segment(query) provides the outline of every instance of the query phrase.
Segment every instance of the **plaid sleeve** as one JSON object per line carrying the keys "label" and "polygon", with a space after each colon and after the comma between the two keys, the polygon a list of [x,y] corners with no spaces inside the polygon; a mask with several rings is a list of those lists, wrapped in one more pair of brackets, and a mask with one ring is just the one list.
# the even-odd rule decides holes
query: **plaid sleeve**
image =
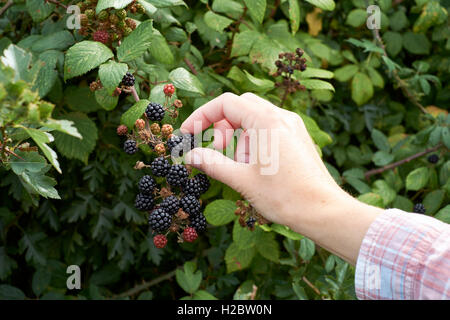
{"label": "plaid sleeve", "polygon": [[396,209],[388,209],[378,216],[369,228],[363,240],[357,260],[355,276],[355,288],[358,299],[450,299],[450,225],[428,216],[414,213],[409,213]]}

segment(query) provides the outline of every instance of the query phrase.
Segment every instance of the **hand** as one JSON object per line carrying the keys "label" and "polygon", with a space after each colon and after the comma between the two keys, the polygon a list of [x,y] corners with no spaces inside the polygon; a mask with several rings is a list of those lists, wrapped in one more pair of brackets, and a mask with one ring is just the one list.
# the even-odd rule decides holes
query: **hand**
{"label": "hand", "polygon": [[[231,141],[234,131],[242,127],[245,131],[239,136],[234,160],[223,156],[221,152],[206,148],[195,148],[185,156],[187,162],[203,171],[211,177],[223,182],[239,192],[268,220],[285,225],[311,238],[323,246],[352,262],[356,261],[361,240],[375,215],[360,214],[354,218],[350,217],[361,210],[374,213],[377,209],[358,202],[340,188],[328,172],[320,157],[312,140],[308,133],[302,120],[297,114],[277,107],[269,102],[251,93],[246,93],[240,96],[229,93],[225,93],[196,110],[182,125],[181,131],[197,134],[214,123],[214,145],[216,149],[223,149]],[[268,166],[258,154],[260,148],[271,150],[272,161],[269,165],[276,168],[273,174],[262,174]],[[340,248],[332,247],[340,243],[335,239],[342,233],[343,241],[347,242],[349,234],[345,234],[344,230],[356,234],[357,243],[342,243]],[[352,224],[345,228],[345,220],[352,219]],[[269,137],[266,144],[261,144],[265,137]],[[278,134],[271,135],[272,131]]]}

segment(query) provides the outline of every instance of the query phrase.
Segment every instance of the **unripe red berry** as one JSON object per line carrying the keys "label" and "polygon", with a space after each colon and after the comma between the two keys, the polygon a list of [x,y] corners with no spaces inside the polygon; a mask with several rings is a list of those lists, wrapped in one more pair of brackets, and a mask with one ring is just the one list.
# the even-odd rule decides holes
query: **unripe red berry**
{"label": "unripe red berry", "polygon": [[195,229],[191,227],[188,227],[184,229],[183,234],[183,239],[188,242],[192,242],[196,240],[198,237],[198,235]]}
{"label": "unripe red berry", "polygon": [[151,132],[156,135],[160,133],[161,129],[158,123],[153,123],[150,127]]}
{"label": "unripe red berry", "polygon": [[161,144],[157,144],[154,149],[156,153],[157,152],[160,155],[166,154],[164,153],[166,152],[164,144],[160,143]]}
{"label": "unripe red berry", "polygon": [[163,136],[167,137],[173,133],[173,127],[169,124],[164,124],[162,127],[161,131]]}
{"label": "unripe red berry", "polygon": [[174,94],[175,90],[175,88],[173,84],[167,84],[165,85],[163,90],[166,96],[170,97]]}
{"label": "unripe red berry", "polygon": [[127,126],[123,125],[121,125],[117,127],[117,134],[120,135],[126,135],[128,133],[128,129]]}
{"label": "unripe red berry", "polygon": [[141,130],[145,128],[145,121],[142,119],[138,119],[135,121],[135,125],[137,129]]}
{"label": "unripe red berry", "polygon": [[155,247],[160,248],[164,248],[168,242],[166,236],[164,235],[156,235],[153,239],[153,240]]}
{"label": "unripe red berry", "polygon": [[107,44],[109,40],[109,36],[108,32],[107,32],[103,30],[98,30],[93,33],[93,40],[96,41],[100,42],[104,44]]}

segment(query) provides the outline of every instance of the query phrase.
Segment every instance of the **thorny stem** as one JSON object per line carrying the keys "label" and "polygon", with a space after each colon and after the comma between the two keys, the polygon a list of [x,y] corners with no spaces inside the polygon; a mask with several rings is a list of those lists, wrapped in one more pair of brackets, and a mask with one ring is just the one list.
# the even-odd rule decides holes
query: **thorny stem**
{"label": "thorny stem", "polygon": [[[287,98],[289,91],[289,86],[287,86],[285,87],[285,91],[284,93],[281,101],[280,108],[282,108]],[[289,73],[288,77],[289,81],[290,84],[290,81],[292,76],[293,75]],[[290,60],[289,64],[292,68],[292,60]]]}
{"label": "thorny stem", "polygon": [[185,57],[184,60],[184,61],[190,69],[191,71],[194,75],[198,75],[198,73],[194,66],[189,59]]}
{"label": "thorny stem", "polygon": [[13,0],[8,0],[4,6],[0,9],[0,16],[13,4]]}
{"label": "thorny stem", "polygon": [[403,164],[411,161],[415,159],[423,156],[427,154],[435,151],[444,146],[442,145],[444,144],[438,144],[438,145],[432,148],[427,149],[423,151],[413,155],[406,158],[393,163],[377,169],[373,169],[366,172],[365,174],[365,178],[368,179],[373,175],[375,175],[391,169],[393,169]]}
{"label": "thorny stem", "polygon": [[133,97],[134,98],[136,102],[140,101],[140,99],[138,95],[134,86],[133,85],[130,89],[131,93],[132,93]]}

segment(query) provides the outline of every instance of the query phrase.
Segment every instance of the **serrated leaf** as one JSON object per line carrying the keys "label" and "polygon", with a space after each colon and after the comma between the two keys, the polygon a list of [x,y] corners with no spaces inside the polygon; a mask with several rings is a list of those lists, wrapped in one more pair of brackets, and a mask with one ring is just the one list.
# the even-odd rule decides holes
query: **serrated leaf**
{"label": "serrated leaf", "polygon": [[111,60],[106,63],[102,64],[99,68],[99,77],[103,86],[106,88],[109,93],[112,93],[115,89],[121,82],[124,76],[128,70],[128,65],[123,63],[118,63]]}
{"label": "serrated leaf", "polygon": [[356,28],[362,25],[366,22],[367,17],[367,13],[366,10],[357,8],[359,9],[353,9],[348,15],[346,19],[346,24]]}
{"label": "serrated leaf", "polygon": [[217,298],[208,292],[204,290],[199,290],[195,292],[193,296],[193,300],[218,300]]}
{"label": "serrated leaf", "polygon": [[124,8],[134,0],[99,0],[96,7],[96,12],[97,14],[101,12],[103,10],[109,8],[121,9]]}
{"label": "serrated leaf", "polygon": [[383,200],[383,203],[384,207],[385,207],[391,203],[396,197],[396,192],[383,180],[378,180],[374,182],[373,187],[373,192],[381,196]]}
{"label": "serrated leaf", "polygon": [[335,6],[335,4],[333,0],[305,0],[315,6],[320,8],[324,10],[328,10],[330,11],[334,10]]}
{"label": "serrated leaf", "polygon": [[260,255],[269,260],[277,263],[279,262],[279,258],[280,252],[278,243],[275,239],[275,234],[270,232],[261,232],[259,233],[258,234],[258,238],[256,243],[256,247]]}
{"label": "serrated leaf", "polygon": [[95,91],[95,97],[98,104],[102,106],[105,110],[111,111],[112,110],[116,107],[119,100],[119,96],[112,96],[105,87],[101,89]]}
{"label": "serrated leaf", "polygon": [[194,274],[194,269],[187,264],[189,263],[185,263],[184,268],[184,270],[177,269],[176,272],[176,278],[177,282],[187,293],[192,294],[199,288],[202,278],[202,272],[198,269]]}
{"label": "serrated leaf", "polygon": [[428,182],[429,178],[429,171],[427,167],[422,167],[414,170],[409,173],[406,179],[406,189],[409,190],[417,191],[424,187],[425,187]]}
{"label": "serrated leaf", "polygon": [[314,79],[306,79],[300,82],[306,87],[306,88],[311,90],[316,89],[329,90],[334,92],[335,90],[333,86],[328,82],[320,80]]}
{"label": "serrated leaf", "polygon": [[53,129],[58,131],[72,136],[77,138],[82,139],[81,135],[78,131],[76,127],[74,127],[74,123],[71,121],[64,119],[56,120],[58,119],[49,119],[44,123],[45,127]]}
{"label": "serrated leaf", "polygon": [[300,23],[300,8],[299,1],[297,0],[290,0],[288,1],[289,5],[289,10],[288,8],[290,22],[291,24],[291,33],[295,35],[298,30]]}
{"label": "serrated leaf", "polygon": [[300,242],[299,254],[302,259],[305,260],[309,261],[314,256],[315,250],[315,243],[311,240],[307,238],[303,238]]}
{"label": "serrated leaf", "polygon": [[57,191],[54,187],[56,184],[56,180],[48,176],[46,176],[41,172],[36,172],[24,171],[20,176],[24,182],[28,184],[36,194],[39,194],[46,198],[61,199]]}
{"label": "serrated leaf", "polygon": [[438,189],[431,192],[427,194],[423,200],[423,205],[425,206],[426,212],[427,214],[432,215],[437,212],[445,198],[445,191],[443,190]]}
{"label": "serrated leaf", "polygon": [[204,90],[202,85],[198,78],[185,69],[181,67],[170,72],[169,79],[174,85],[177,89],[181,89],[186,91],[200,94],[204,96]]}
{"label": "serrated leaf", "polygon": [[446,223],[450,224],[450,204],[440,210],[434,217]]}
{"label": "serrated leaf", "polygon": [[220,15],[219,15],[211,11],[208,11],[204,16],[204,20],[207,26],[216,31],[221,32],[231,24],[234,21],[224,16]]}
{"label": "serrated leaf", "polygon": [[51,278],[51,272],[49,272],[49,270],[43,268],[39,268],[34,274],[32,280],[32,289],[36,296],[40,296],[50,284]]}
{"label": "serrated leaf", "polygon": [[389,152],[391,148],[388,140],[386,136],[380,131],[376,129],[372,129],[371,136],[372,139],[374,143],[378,149],[384,151]]}
{"label": "serrated leaf", "polygon": [[274,82],[271,81],[267,79],[262,79],[254,77],[254,76],[247,72],[247,70],[244,70],[244,72],[249,82],[255,86],[255,91],[260,92],[264,92],[274,88]]}
{"label": "serrated leaf", "polygon": [[266,4],[267,6],[266,0],[244,0],[244,2],[247,8],[252,19],[257,23],[261,24],[263,21],[265,14],[266,8]]}
{"label": "serrated leaf", "polygon": [[42,21],[46,18],[54,11],[55,7],[55,5],[51,3],[45,1],[39,0],[27,0],[26,2],[26,6],[27,10],[31,17],[32,17],[33,21],[38,22]]}
{"label": "serrated leaf", "polygon": [[276,232],[286,237],[287,238],[294,240],[299,240],[303,239],[303,236],[300,234],[295,232],[288,227],[283,225],[280,225],[275,223],[270,226],[271,230]]}
{"label": "serrated leaf", "polygon": [[375,193],[370,192],[362,195],[357,198],[358,200],[370,205],[376,206],[382,208],[384,208],[384,204],[383,200],[381,196]]}
{"label": "serrated leaf", "polygon": [[73,45],[75,41],[73,36],[68,30],[62,30],[64,31],[59,31],[45,36],[34,43],[30,49],[34,52],[42,52],[48,50],[66,50],[69,46]]}
{"label": "serrated leaf", "polygon": [[0,247],[0,280],[6,280],[7,277],[11,274],[13,269],[17,268],[18,265],[17,265],[16,261],[9,257],[6,252],[5,247]]}
{"label": "serrated leaf", "polygon": [[95,148],[97,137],[98,137],[97,128],[94,122],[87,116],[81,113],[70,113],[65,115],[65,119],[72,121],[83,139],[81,140],[77,138],[57,132],[55,132],[55,143],[59,152],[66,157],[72,159],[78,159],[86,163],[90,154]]}
{"label": "serrated leaf", "polygon": [[237,207],[234,201],[220,199],[212,202],[207,205],[204,211],[204,214],[208,223],[215,226],[219,226],[227,224],[234,220],[236,216],[235,216],[234,212]]}
{"label": "serrated leaf", "polygon": [[174,63],[175,59],[173,54],[164,36],[162,36],[155,28],[154,31],[151,41],[152,45],[150,46],[149,51],[154,58],[158,61],[165,64],[170,65]]}
{"label": "serrated leaf", "polygon": [[10,285],[5,284],[1,284],[0,287],[0,300],[24,300],[26,297],[22,290],[19,289]]}
{"label": "serrated leaf", "polygon": [[122,114],[121,121],[121,123],[125,125],[129,128],[133,128],[136,120],[142,117],[146,108],[150,102],[151,101],[145,100],[147,99],[142,99],[129,108],[126,112]]}
{"label": "serrated leaf", "polygon": [[239,248],[236,243],[233,242],[227,249],[225,255],[225,259],[227,268],[227,272],[230,273],[234,271],[243,270],[249,266],[255,254],[255,248],[241,249]]}
{"label": "serrated leaf", "polygon": [[32,234],[25,233],[19,242],[19,249],[21,253],[26,252],[25,258],[28,262],[32,261],[35,265],[45,265],[46,259],[44,255],[38,249],[36,245],[37,242],[45,238],[47,236],[41,232]]}
{"label": "serrated leaf", "polygon": [[334,73],[335,78],[339,81],[344,82],[345,82],[351,79],[358,71],[358,66],[355,64],[349,64],[335,70]]}
{"label": "serrated leaf", "polygon": [[248,55],[252,47],[257,40],[261,36],[258,32],[250,30],[246,30],[244,31],[236,34],[232,45],[231,57],[236,57],[241,56]]}
{"label": "serrated leaf", "polygon": [[32,59],[32,55],[21,48],[13,44],[11,44],[3,53],[1,60],[6,66],[11,67],[14,71],[14,81],[23,80],[27,80],[29,71],[28,68]]}
{"label": "serrated leaf", "polygon": [[306,71],[301,72],[301,78],[322,78],[329,79],[333,78],[334,74],[333,72],[327,70],[309,67],[305,70]]}
{"label": "serrated leaf", "polygon": [[246,249],[255,246],[258,240],[258,234],[262,232],[264,232],[263,231],[259,229],[255,229],[254,231],[250,231],[249,229],[245,228],[242,227],[238,221],[239,220],[235,220],[232,233],[234,243],[241,249]]}
{"label": "serrated leaf", "polygon": [[361,72],[357,72],[353,78],[351,84],[352,98],[358,106],[361,106],[372,98],[374,92],[372,83],[369,77],[365,74]]}
{"label": "serrated leaf", "polygon": [[82,41],[69,48],[66,54],[64,69],[64,80],[70,79],[74,77],[82,75],[95,68],[114,56],[112,52],[108,47],[101,43],[96,41]]}
{"label": "serrated leaf", "polygon": [[153,20],[146,20],[139,25],[131,34],[124,38],[121,44],[117,50],[117,56],[118,60],[122,62],[126,62],[131,61],[142,56],[150,47],[153,34]]}

